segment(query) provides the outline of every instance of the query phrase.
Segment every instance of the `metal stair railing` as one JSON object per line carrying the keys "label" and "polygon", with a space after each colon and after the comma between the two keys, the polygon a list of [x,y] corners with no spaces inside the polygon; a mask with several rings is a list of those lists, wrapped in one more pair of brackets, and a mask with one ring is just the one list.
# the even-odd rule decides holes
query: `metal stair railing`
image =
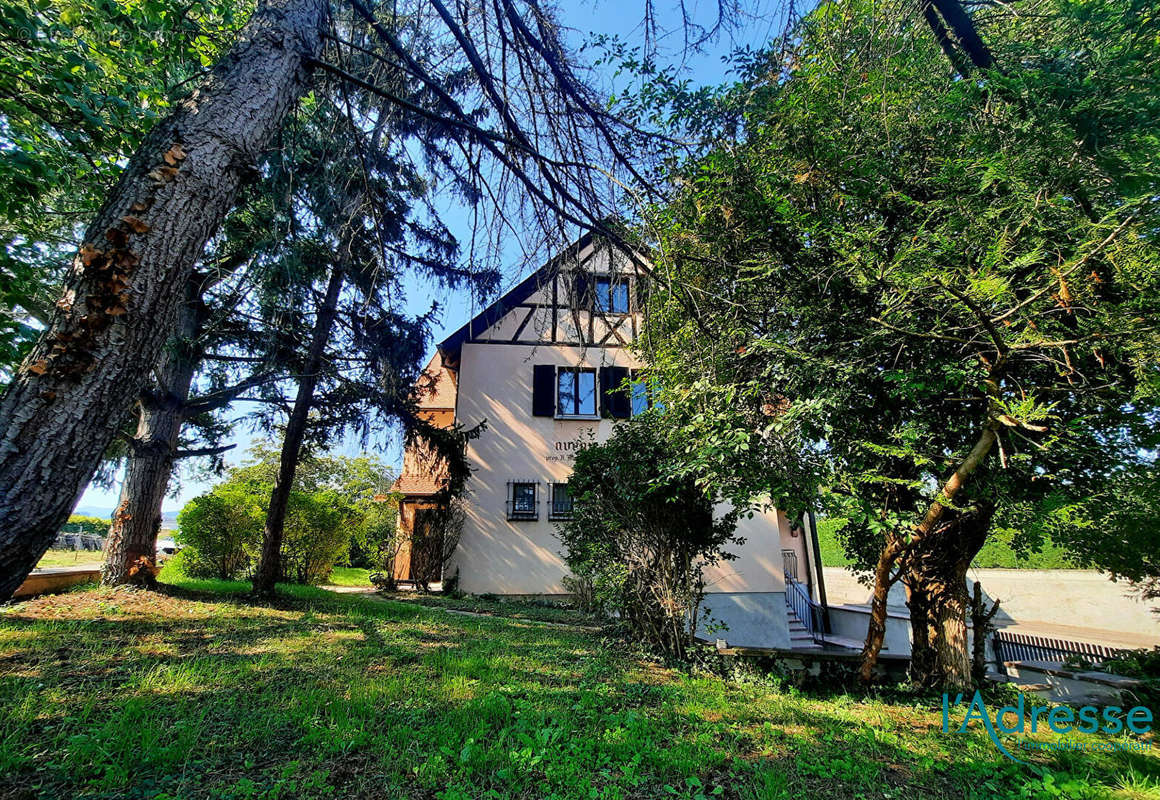
{"label": "metal stair railing", "polygon": [[824,644],[825,639],[824,611],[821,605],[812,600],[809,594],[808,589],[786,570],[785,574],[786,586],[786,604],[796,615],[815,643]]}

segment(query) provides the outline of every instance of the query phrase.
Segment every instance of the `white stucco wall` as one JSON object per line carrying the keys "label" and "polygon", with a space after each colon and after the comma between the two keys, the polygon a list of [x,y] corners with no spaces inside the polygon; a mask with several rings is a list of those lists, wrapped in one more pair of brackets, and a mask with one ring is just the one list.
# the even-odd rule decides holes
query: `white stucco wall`
{"label": "white stucco wall", "polygon": [[[467,592],[506,594],[564,594],[561,580],[567,573],[553,522],[547,519],[549,483],[566,481],[572,472],[572,453],[563,447],[591,437],[600,442],[612,434],[613,420],[569,420],[531,415],[533,365],[550,364],[590,367],[639,365],[627,349],[499,344],[464,344],[460,367],[457,420],[467,427],[486,420],[486,431],[469,445],[468,455],[474,471],[468,482],[466,521],[450,572],[459,569],[460,588]],[[805,537],[789,537],[789,524],[782,513],[772,510],[741,520],[737,530],[745,542],[730,548],[739,558],[706,568],[708,591],[715,593],[784,592],[781,546],[800,546]],[[535,521],[507,521],[508,481],[530,480],[539,482],[540,515]]]}
{"label": "white stucco wall", "polygon": [[[612,433],[612,420],[565,420],[531,415],[533,364],[552,364],[589,367],[638,366],[626,350],[501,344],[464,344],[461,360],[457,420],[467,427],[486,420],[487,430],[469,446],[468,455],[474,471],[468,482],[467,517],[451,570],[459,567],[460,587],[467,592],[506,594],[564,594],[561,578],[567,574],[554,524],[547,519],[549,483],[566,481],[572,472],[570,452],[561,448],[589,436],[602,441]],[[508,521],[506,515],[508,481],[533,480],[539,482],[540,519],[532,521]]]}

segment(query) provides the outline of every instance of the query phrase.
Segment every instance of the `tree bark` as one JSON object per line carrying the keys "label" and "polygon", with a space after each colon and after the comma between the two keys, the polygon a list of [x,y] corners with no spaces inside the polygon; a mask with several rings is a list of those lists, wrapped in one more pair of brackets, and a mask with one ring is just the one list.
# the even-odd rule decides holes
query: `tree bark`
{"label": "tree bark", "polygon": [[909,610],[911,631],[910,675],[928,675],[933,668],[933,651],[929,634],[929,628],[926,622],[930,616],[930,598],[925,586],[921,581],[912,581],[908,579],[904,581],[907,593],[907,605]]}
{"label": "tree bark", "polygon": [[0,399],[0,600],[9,598],[53,540],[94,471],[131,398],[137,397],[175,324],[183,287],[206,243],[233,204],[240,184],[255,173],[256,161],[308,85],[310,65],[320,52],[325,0],[262,0],[233,48],[215,68],[209,79],[146,137],[86,233],[51,323]]}
{"label": "tree bark", "polygon": [[981,504],[970,511],[954,512],[906,556],[906,580],[913,601],[910,605],[913,640],[912,647],[911,678],[915,684],[927,689],[949,691],[971,688],[973,682],[971,650],[968,646],[967,622],[972,606],[966,578],[971,562],[985,542],[994,510],[992,504]]}
{"label": "tree bark", "polygon": [[160,530],[163,500],[171,477],[192,380],[200,360],[193,348],[203,326],[200,281],[195,277],[186,283],[185,301],[180,310],[176,334],[164,350],[156,371],[158,386],[141,393],[138,429],[130,444],[125,478],[106,544],[102,583],[106,585],[119,585],[128,582],[152,583],[150,567],[156,567],[156,541]]}
{"label": "tree bark", "polygon": [[862,660],[859,671],[859,680],[864,684],[869,684],[873,679],[875,666],[884,641],[888,608],[888,595],[894,580],[891,574],[905,546],[901,539],[891,536],[880,554],[875,570],[867,637],[862,652]]}
{"label": "tree bark", "polygon": [[318,381],[326,346],[337,314],[338,300],[345,277],[345,268],[337,263],[331,272],[324,300],[317,314],[303,374],[299,382],[294,405],[288,421],[281,450],[279,468],[272,491],[266,518],[261,556],[253,586],[255,595],[269,596],[274,592],[275,584],[281,576],[281,556],[286,512],[311,406]]}

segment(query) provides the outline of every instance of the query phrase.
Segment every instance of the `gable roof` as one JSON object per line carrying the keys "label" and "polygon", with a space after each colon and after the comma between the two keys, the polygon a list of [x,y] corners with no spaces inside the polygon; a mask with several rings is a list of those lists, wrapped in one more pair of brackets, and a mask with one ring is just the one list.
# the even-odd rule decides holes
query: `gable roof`
{"label": "gable roof", "polygon": [[587,232],[570,245],[549,259],[526,278],[491,304],[440,343],[438,347],[445,364],[457,369],[463,344],[472,338],[473,334],[481,333],[500,321],[507,313],[533,295],[542,284],[542,279],[567,258],[580,252],[592,243],[594,236],[592,232]]}

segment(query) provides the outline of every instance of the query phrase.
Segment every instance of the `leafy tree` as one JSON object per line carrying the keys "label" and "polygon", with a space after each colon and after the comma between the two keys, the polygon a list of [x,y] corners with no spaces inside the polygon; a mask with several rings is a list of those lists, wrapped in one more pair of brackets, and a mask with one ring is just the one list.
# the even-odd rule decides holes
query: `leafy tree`
{"label": "leafy tree", "polygon": [[[320,456],[304,459],[289,496],[277,579],[301,583],[321,583],[337,563],[348,563],[353,544],[369,554],[389,548],[395,525],[385,523],[386,509],[374,499],[394,478],[384,464],[371,457]],[[252,462],[229,471],[227,478],[208,493],[190,501],[179,515],[179,541],[186,546],[182,551],[184,569],[191,575],[228,579],[252,577],[259,562],[270,493],[279,471],[279,452],[259,446],[251,451]],[[373,541],[371,536],[384,536],[383,540]]]}
{"label": "leafy tree", "polygon": [[674,479],[666,469],[677,453],[650,419],[641,416],[618,426],[606,442],[586,445],[577,453],[568,489],[573,499],[573,515],[557,526],[567,562],[574,575],[593,584],[599,605],[618,611],[641,641],[672,658],[684,659],[697,626],[699,608],[704,594],[703,566],[733,557],[725,551],[736,525],[739,512],[731,511],[715,519],[712,499],[689,478]]}
{"label": "leafy tree", "polygon": [[393,493],[383,500],[375,501],[365,510],[357,524],[351,530],[348,562],[349,566],[369,569],[393,575],[394,560],[400,552],[403,542],[397,531],[399,495]]}
{"label": "leafy tree", "polygon": [[328,576],[337,562],[349,560],[350,531],[347,526],[354,522],[355,511],[338,492],[331,490],[320,490],[311,493],[291,492],[286,515],[286,529],[281,556],[282,575],[287,581],[304,584],[320,583]]}
{"label": "leafy tree", "polygon": [[36,329],[48,322],[69,257],[80,242],[79,221],[95,213],[104,189],[153,125],[168,112],[181,87],[216,59],[253,4],[247,0],[195,0],[189,3],[65,0],[50,3],[31,0],[5,0],[0,5],[0,194],[0,374],[6,380],[36,336]]}
{"label": "leafy tree", "polygon": [[[702,127],[711,113],[725,134],[708,153],[674,170],[679,197],[656,213],[661,274],[644,343],[665,384],[666,423],[675,429],[686,468],[740,504],[765,491],[787,506],[817,501],[850,520],[841,533],[848,550],[874,581],[873,612],[862,671],[867,680],[882,639],[887,589],[901,579],[910,589],[916,680],[932,685],[969,684],[966,569],[994,526],[1017,531],[1028,548],[1050,535],[1068,542],[1098,499],[1152,466],[1158,383],[1156,148],[1150,120],[1158,114],[1156,17],[1149,8],[1095,0],[1073,3],[1040,0],[1013,12],[989,5],[974,12],[997,68],[963,81],[923,29],[882,23],[881,7],[856,2],[826,4],[805,19],[787,51],[751,59],[743,85],[688,104]],[[887,6],[885,19],[905,19],[902,7]]]}
{"label": "leafy tree", "polygon": [[1070,524],[1061,527],[1054,535],[1069,551],[1073,560],[1082,566],[1098,568],[1135,585],[1143,600],[1160,600],[1160,467],[1153,463],[1117,470],[1097,492],[1083,503],[1061,510],[1061,514],[1075,515]]}

